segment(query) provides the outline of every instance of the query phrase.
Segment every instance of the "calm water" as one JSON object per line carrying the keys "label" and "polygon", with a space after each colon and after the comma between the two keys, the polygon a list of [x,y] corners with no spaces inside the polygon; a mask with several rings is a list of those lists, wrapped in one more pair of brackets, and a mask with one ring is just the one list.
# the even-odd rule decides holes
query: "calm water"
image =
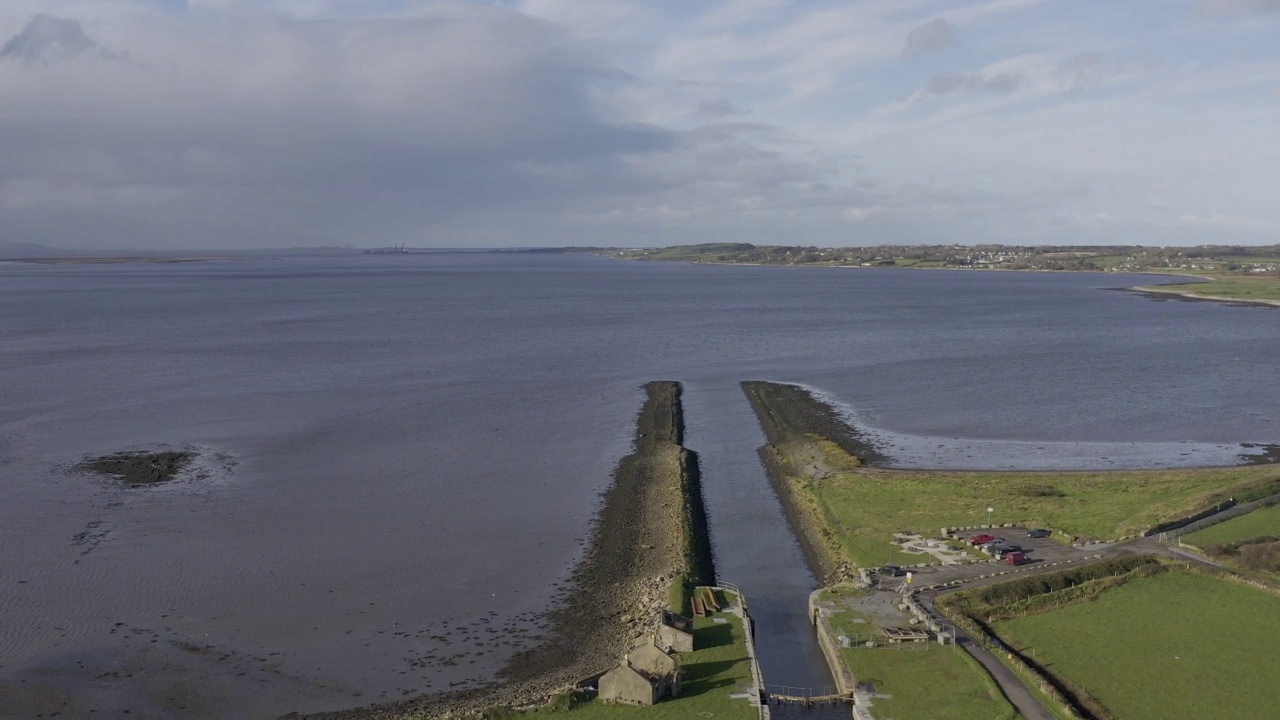
{"label": "calm water", "polygon": [[[813,584],[753,453],[764,439],[736,383],[744,378],[800,382],[827,393],[879,436],[903,464],[963,467],[1045,467],[1220,463],[1234,459],[1240,442],[1275,442],[1280,392],[1280,311],[1161,301],[1099,289],[1151,282],[1150,277],[691,266],[631,263],[577,256],[434,255],[240,261],[166,266],[0,266],[0,699],[0,716],[25,717],[37,698],[75,702],[64,715],[132,709],[131,717],[251,717],[380,701],[487,677],[509,652],[488,629],[541,611],[574,564],[614,462],[626,452],[645,380],[685,380],[690,446],[701,453],[719,573],[750,594],[768,682],[798,685],[827,684],[804,625],[804,599]],[[205,480],[128,493],[67,470],[85,455],[160,445],[195,446],[220,455]],[[417,662],[456,654],[445,667]]]}

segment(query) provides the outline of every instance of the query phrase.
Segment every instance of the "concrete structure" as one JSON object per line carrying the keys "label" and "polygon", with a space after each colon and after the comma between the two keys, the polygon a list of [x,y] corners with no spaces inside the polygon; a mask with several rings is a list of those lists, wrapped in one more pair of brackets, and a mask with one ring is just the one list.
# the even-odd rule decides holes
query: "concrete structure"
{"label": "concrete structure", "polygon": [[678,696],[681,688],[680,672],[676,660],[651,642],[647,642],[630,652],[618,666],[601,677],[599,681],[599,698],[602,702],[650,706],[666,698]]}
{"label": "concrete structure", "polygon": [[691,652],[695,649],[693,629],[693,620],[674,613],[664,611],[656,634],[655,645],[669,652]]}

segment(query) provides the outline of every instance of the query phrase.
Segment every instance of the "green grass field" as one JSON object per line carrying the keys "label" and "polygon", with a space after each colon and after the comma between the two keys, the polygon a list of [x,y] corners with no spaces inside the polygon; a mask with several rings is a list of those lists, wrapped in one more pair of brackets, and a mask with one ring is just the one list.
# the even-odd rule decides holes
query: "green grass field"
{"label": "green grass field", "polygon": [[[1180,470],[1041,473],[1008,472],[951,472],[859,470],[840,472],[815,484],[793,480],[800,493],[809,495],[817,522],[831,531],[831,537],[846,558],[864,566],[903,561],[920,562],[929,558],[903,554],[891,541],[892,533],[906,528],[934,536],[941,527],[985,524],[987,507],[994,507],[994,522],[1020,522],[1059,530],[1074,536],[1108,539],[1136,535],[1159,523],[1189,515],[1248,486],[1280,478],[1280,467],[1253,466],[1249,467]],[[829,460],[831,467],[841,467],[839,457]]]}
{"label": "green grass field", "polygon": [[[1172,286],[1163,286],[1167,290],[1175,290],[1203,295],[1245,300],[1280,300],[1280,279],[1264,276],[1232,275],[1228,276],[1216,276],[1211,282]],[[1150,289],[1162,289],[1158,286]]]}
{"label": "green grass field", "polygon": [[[893,697],[874,699],[873,716],[901,720],[1012,720],[1019,717],[1015,709],[1007,702],[985,670],[961,648],[929,642],[874,648],[852,648],[841,650],[841,655],[858,682],[873,682],[879,692]],[[831,618],[832,627],[869,632],[873,626],[866,617],[852,610],[835,612]],[[842,595],[837,591],[829,591],[824,599],[835,600]],[[864,623],[853,623],[853,617],[862,617]],[[846,591],[846,594],[863,595],[863,591]]]}
{"label": "green grass field", "polygon": [[1196,573],[1175,571],[1133,580],[1090,601],[994,624],[1003,639],[1098,699],[1117,717],[1126,720],[1169,720],[1179,718],[1271,718],[1280,706],[1280,684],[1275,673],[1280,664],[1280,597]]}
{"label": "green grass field", "polygon": [[842,650],[841,655],[859,682],[875,682],[877,692],[891,694],[891,698],[876,698],[871,711],[874,716],[902,720],[1014,720],[1020,716],[1004,698],[988,675],[963,649],[952,646],[944,647],[931,642],[927,649],[858,648]]}
{"label": "green grass field", "polygon": [[695,619],[695,652],[677,655],[683,676],[683,690],[680,696],[647,708],[606,704],[590,701],[567,710],[547,708],[522,714],[539,718],[565,717],[585,720],[589,718],[628,720],[682,720],[688,718],[710,718],[734,720],[756,720],[758,711],[744,699],[732,699],[730,695],[740,692],[740,685],[750,685],[751,676],[741,621],[737,616],[721,613],[716,616],[729,620],[728,624],[716,624],[712,618]]}
{"label": "green grass field", "polygon": [[1241,516],[1186,535],[1181,538],[1184,542],[1198,547],[1239,542],[1267,536],[1280,537],[1280,504],[1269,507],[1260,508]]}

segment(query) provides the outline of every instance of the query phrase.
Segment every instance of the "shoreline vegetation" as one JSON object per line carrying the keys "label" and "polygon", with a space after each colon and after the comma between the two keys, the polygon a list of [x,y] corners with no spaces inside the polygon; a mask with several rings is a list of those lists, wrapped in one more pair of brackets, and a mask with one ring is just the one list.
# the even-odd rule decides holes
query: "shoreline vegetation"
{"label": "shoreline vegetation", "polygon": [[[1179,283],[1166,286],[1137,286],[1124,289],[1130,292],[1161,300],[1176,300],[1198,302],[1211,302],[1242,306],[1280,307],[1280,282],[1275,283],[1276,288],[1268,288],[1276,298],[1254,297],[1247,296],[1251,289],[1239,288],[1236,295],[1223,295],[1185,289],[1199,285],[1215,285],[1222,284],[1222,278],[1206,278],[1204,283]],[[1232,292],[1229,288],[1226,292]]]}
{"label": "shoreline vegetation", "polygon": [[1167,470],[1049,471],[947,471],[885,468],[883,456],[827,404],[802,387],[770,382],[746,382],[742,385],[767,437],[759,455],[815,573],[827,583],[854,575],[857,570],[887,563],[916,564],[923,558],[903,553],[893,541],[895,533],[911,530],[933,534],[941,527],[976,525],[989,521],[982,509],[999,508],[998,522],[1052,528],[1061,542],[1115,541],[1138,537],[1220,505],[1265,497],[1280,491],[1280,469],[1271,464]]}
{"label": "shoreline vegetation", "polygon": [[551,630],[541,644],[513,656],[499,673],[500,681],[472,690],[434,694],[403,702],[306,716],[329,720],[401,720],[444,717],[475,717],[544,705],[582,682],[611,668],[644,632],[652,631],[674,585],[715,583],[696,454],[683,447],[682,385],[674,381],[654,381],[643,386],[647,397],[638,415],[633,453],[620,460],[593,527],[586,553],[574,573],[569,588],[547,615]]}
{"label": "shoreline vegetation", "polygon": [[[620,259],[730,265],[900,269],[928,269],[1149,274],[1188,279],[1175,289],[1158,286],[1116,288],[1158,299],[1174,298],[1253,306],[1280,307],[1280,245],[1260,247],[1226,246],[1171,247],[1113,246],[1023,246],[989,245],[884,246],[827,248],[788,246],[757,246],[745,243],[709,243],[703,244],[627,250],[594,249],[597,254]],[[1192,282],[1204,286],[1194,289],[1184,287]]]}
{"label": "shoreline vegetation", "polygon": [[[925,557],[906,555],[896,543],[909,532],[948,535],[958,527],[1051,527],[1055,540],[1084,546],[1113,541],[1123,543],[1107,559],[1056,571],[983,582],[1008,570],[952,571],[943,586],[922,584],[923,591],[936,593],[938,609],[969,636],[998,650],[993,662],[1004,665],[1044,711],[1054,716],[1106,720],[1135,713],[1132,708],[1154,703],[1151,648],[1196,661],[1176,665],[1187,688],[1192,686],[1198,668],[1212,668],[1213,687],[1182,694],[1177,701],[1207,709],[1231,703],[1242,717],[1274,705],[1275,686],[1244,662],[1231,664],[1233,637],[1249,634],[1248,612],[1275,601],[1280,589],[1203,562],[1157,559],[1151,534],[1238,503],[1269,498],[1280,492],[1280,467],[1260,465],[1175,470],[1059,472],[897,470],[883,467],[884,457],[830,405],[803,387],[769,382],[743,382],[742,386],[768,439],[759,452],[767,472],[822,587],[816,593],[854,595],[871,582],[865,572],[889,563],[920,567]],[[901,688],[941,682],[950,670],[933,655],[907,655],[920,666],[907,666],[893,650],[853,649],[827,654],[834,673],[844,668],[857,678],[879,678],[884,686]],[[1259,574],[1280,564],[1271,533],[1275,516],[1258,510],[1221,525],[1222,539],[1259,547],[1247,560]],[[1158,584],[1172,582],[1197,609],[1178,614],[1179,630],[1172,632]],[[1127,633],[1129,626],[1142,628],[1143,639],[1113,649],[1114,638]],[[900,706],[889,710],[896,717],[933,717],[932,710]],[[1142,693],[1111,680],[1143,674]],[[1010,701],[1009,678],[966,664],[999,683]],[[1089,673],[1091,657],[1107,656],[1107,673]],[[1200,620],[1217,603],[1224,608],[1211,622]],[[981,517],[983,508],[999,506],[999,518]],[[1167,703],[1150,717],[1169,717]],[[1239,676],[1241,693],[1227,691]],[[1141,594],[1141,602],[1126,601],[1132,593]],[[1214,600],[1195,599],[1212,591]],[[1110,608],[1100,615],[1091,606]]]}
{"label": "shoreline vegetation", "polygon": [[[809,391],[799,386],[761,381],[742,381],[741,386],[766,436],[766,444],[757,451],[811,568],[820,579],[831,578],[845,562],[832,530],[820,521],[821,512],[814,497],[801,487],[807,480],[820,480],[838,470],[852,470],[863,465],[887,459],[828,405],[816,400]],[[841,451],[846,461],[834,468],[828,463],[828,448]]]}

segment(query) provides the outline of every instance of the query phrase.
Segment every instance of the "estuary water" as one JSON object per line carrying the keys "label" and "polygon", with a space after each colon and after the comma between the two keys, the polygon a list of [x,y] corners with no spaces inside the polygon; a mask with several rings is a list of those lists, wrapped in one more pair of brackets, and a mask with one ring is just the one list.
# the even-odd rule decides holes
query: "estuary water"
{"label": "estuary water", "polygon": [[[584,255],[434,254],[429,255],[265,258],[180,264],[0,266],[0,717],[28,717],[54,706],[66,716],[263,717],[381,702],[487,680],[521,639],[537,636],[538,617],[570,575],[615,462],[627,453],[644,381],[684,380],[689,446],[700,453],[718,573],[742,586],[751,601],[766,680],[789,685],[827,684],[804,623],[804,598],[814,584],[754,453],[765,440],[737,383],[745,378],[798,382],[825,393],[878,437],[898,463],[920,467],[1135,467],[1234,463],[1244,442],[1280,441],[1280,310],[1162,301],[1108,289],[1155,282],[1151,276],[706,266],[626,262]],[[155,488],[124,490],[72,470],[87,455],[161,447],[202,450],[204,475]]]}

